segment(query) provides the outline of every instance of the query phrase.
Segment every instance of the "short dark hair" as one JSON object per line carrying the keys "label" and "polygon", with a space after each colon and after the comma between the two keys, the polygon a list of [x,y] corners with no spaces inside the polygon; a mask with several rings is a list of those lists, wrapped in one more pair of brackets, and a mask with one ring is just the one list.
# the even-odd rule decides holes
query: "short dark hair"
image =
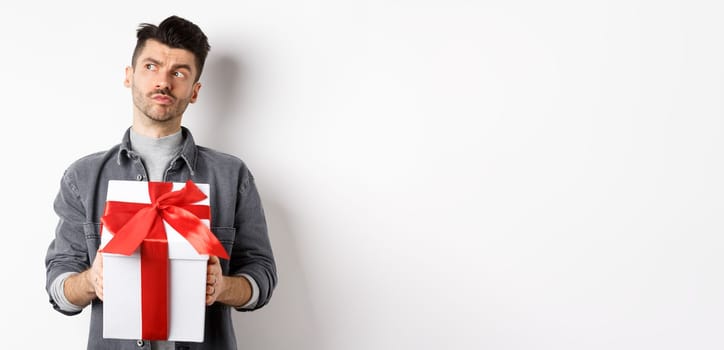
{"label": "short dark hair", "polygon": [[147,40],[151,39],[173,48],[185,49],[193,53],[198,70],[195,81],[199,80],[207,56],[210,49],[207,37],[197,25],[183,18],[176,16],[170,16],[164,20],[157,26],[153,24],[146,23],[142,23],[137,30],[137,41],[132,58],[132,66],[135,68],[137,57],[143,49]]}

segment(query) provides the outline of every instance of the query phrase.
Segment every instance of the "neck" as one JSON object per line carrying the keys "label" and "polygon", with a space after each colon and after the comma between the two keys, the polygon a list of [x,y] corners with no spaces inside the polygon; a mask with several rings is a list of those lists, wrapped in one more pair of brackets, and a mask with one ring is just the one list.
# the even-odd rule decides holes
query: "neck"
{"label": "neck", "polygon": [[141,135],[152,138],[160,138],[174,134],[180,131],[181,129],[180,119],[172,120],[165,122],[158,122],[146,118],[146,122],[140,121],[136,117],[132,125],[132,130],[138,134]]}

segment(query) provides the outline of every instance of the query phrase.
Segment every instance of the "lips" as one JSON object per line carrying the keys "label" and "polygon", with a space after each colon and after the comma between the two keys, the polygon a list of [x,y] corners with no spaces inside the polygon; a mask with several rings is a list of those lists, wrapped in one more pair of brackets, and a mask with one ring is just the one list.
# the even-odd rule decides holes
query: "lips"
{"label": "lips", "polygon": [[171,104],[173,101],[173,99],[169,96],[161,94],[155,94],[150,97],[159,104]]}

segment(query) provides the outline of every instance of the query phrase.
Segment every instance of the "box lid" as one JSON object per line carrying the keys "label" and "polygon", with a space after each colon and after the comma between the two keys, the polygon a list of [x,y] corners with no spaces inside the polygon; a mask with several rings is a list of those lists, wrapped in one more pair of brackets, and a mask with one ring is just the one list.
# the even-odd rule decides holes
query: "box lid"
{"label": "box lid", "polygon": [[[114,201],[129,202],[145,204],[150,204],[151,202],[148,190],[148,182],[136,181],[110,180],[108,184],[107,196],[106,197],[107,201]],[[168,244],[169,259],[178,259],[207,260],[209,255],[203,254],[199,254],[191,244],[172,227],[165,221],[164,222]],[[193,204],[209,206],[209,185],[201,183],[194,183],[208,197]],[[103,227],[101,234],[101,243],[100,248],[104,248],[114,235]],[[185,186],[185,183],[173,182],[173,191],[179,190]],[[200,219],[208,228],[210,224],[208,219]],[[140,254],[138,248],[131,256],[137,256]],[[103,253],[105,254],[124,255],[109,253]]]}

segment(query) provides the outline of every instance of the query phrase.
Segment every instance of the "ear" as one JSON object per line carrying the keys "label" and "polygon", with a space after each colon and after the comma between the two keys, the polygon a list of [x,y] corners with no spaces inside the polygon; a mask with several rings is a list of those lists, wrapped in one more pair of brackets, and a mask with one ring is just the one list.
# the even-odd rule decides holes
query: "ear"
{"label": "ear", "polygon": [[194,85],[192,95],[190,101],[190,103],[195,103],[198,97],[198,95],[199,91],[202,86],[203,85],[199,82],[195,82]]}
{"label": "ear", "polygon": [[132,86],[133,76],[133,69],[131,66],[127,66],[125,69],[125,73],[124,86],[128,88],[129,88]]}

